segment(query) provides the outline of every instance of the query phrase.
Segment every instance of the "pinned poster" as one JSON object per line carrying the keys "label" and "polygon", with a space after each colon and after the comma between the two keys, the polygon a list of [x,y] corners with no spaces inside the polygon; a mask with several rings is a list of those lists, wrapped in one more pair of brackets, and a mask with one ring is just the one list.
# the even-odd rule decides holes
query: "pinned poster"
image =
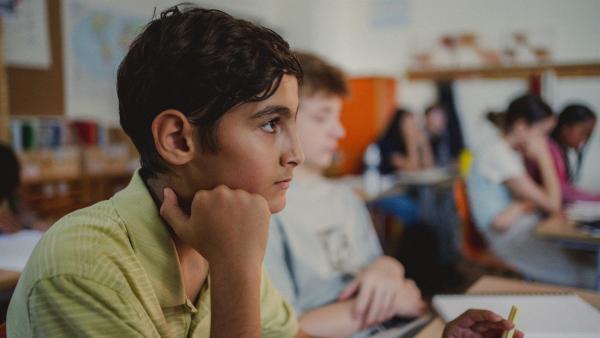
{"label": "pinned poster", "polygon": [[47,69],[52,63],[50,50],[49,31],[47,4],[45,0],[22,0],[17,2],[9,0],[0,0],[0,8],[12,8],[13,11],[3,16],[3,28],[5,60],[6,65],[17,67]]}
{"label": "pinned poster", "polygon": [[152,16],[154,9],[141,0],[133,1],[104,1],[62,0],[63,24],[63,57],[65,88],[65,104],[66,114],[69,118],[92,120],[109,125],[118,125],[118,104],[116,92],[116,77],[118,66],[126,54],[131,42]]}

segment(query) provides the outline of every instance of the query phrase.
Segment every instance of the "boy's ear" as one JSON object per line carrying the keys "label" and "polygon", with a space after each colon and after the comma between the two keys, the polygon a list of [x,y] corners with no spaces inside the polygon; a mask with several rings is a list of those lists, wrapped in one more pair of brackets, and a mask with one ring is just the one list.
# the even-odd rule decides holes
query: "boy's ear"
{"label": "boy's ear", "polygon": [[151,126],[153,138],[157,152],[168,164],[175,165],[185,165],[194,158],[195,151],[194,134],[194,128],[189,122],[186,116],[178,110],[169,109],[162,112],[154,119]]}

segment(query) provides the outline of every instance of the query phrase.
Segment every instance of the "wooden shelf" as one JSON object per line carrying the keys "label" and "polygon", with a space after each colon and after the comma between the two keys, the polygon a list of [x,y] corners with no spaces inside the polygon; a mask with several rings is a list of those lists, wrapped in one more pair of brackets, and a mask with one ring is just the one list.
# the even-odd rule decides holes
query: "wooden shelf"
{"label": "wooden shelf", "polygon": [[446,68],[426,69],[420,70],[414,69],[407,71],[407,76],[409,80],[446,80],[475,78],[494,79],[527,78],[533,75],[539,75],[547,71],[554,71],[558,77],[587,77],[600,76],[600,62],[595,63],[552,64],[544,64],[502,67],[463,68]]}
{"label": "wooden shelf", "polygon": [[91,175],[84,173],[75,177],[66,177],[63,181],[58,177],[47,178],[33,181],[24,182],[21,188],[21,196],[25,204],[39,216],[45,219],[57,220],[68,213],[77,209],[88,206],[102,200],[110,198],[116,191],[120,190],[127,185],[131,178],[132,173],[128,171],[124,171],[119,173],[115,172],[104,174],[97,174]]}
{"label": "wooden shelf", "polygon": [[22,151],[18,153],[22,167],[22,176],[21,197],[24,203],[40,217],[55,220],[74,210],[111,197],[115,192],[126,186],[130,179],[132,174],[129,164],[134,159],[134,155],[118,145],[104,149],[94,146],[83,147],[71,146],[66,146],[59,149],[42,149]]}

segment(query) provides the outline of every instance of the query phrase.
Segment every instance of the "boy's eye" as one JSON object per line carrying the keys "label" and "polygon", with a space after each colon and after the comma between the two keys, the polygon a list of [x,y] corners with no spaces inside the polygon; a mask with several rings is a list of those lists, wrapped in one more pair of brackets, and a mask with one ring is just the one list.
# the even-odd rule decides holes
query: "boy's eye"
{"label": "boy's eye", "polygon": [[314,120],[317,122],[321,123],[326,121],[326,118],[322,116],[316,116],[315,115]]}
{"label": "boy's eye", "polygon": [[266,132],[271,133],[277,133],[279,130],[279,119],[277,118],[272,120],[271,120],[261,126],[261,129]]}
{"label": "boy's eye", "polygon": [[325,114],[316,114],[312,116],[312,117],[315,122],[321,123],[326,121],[327,119],[327,115]]}

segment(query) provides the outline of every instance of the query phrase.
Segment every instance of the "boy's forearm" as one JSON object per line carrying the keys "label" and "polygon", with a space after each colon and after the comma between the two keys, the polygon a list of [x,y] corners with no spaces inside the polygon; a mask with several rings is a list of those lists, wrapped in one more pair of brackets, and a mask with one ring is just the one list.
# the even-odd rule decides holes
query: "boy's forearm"
{"label": "boy's forearm", "polygon": [[352,309],[354,304],[354,300],[347,300],[338,302],[320,307],[307,312],[300,317],[300,323],[301,329],[312,336],[325,337],[347,337],[361,330],[361,322],[360,318],[354,318],[352,314]]}
{"label": "boy's forearm", "polygon": [[224,337],[261,337],[260,310],[261,265],[257,264],[253,266],[244,266],[236,267],[231,265],[211,266],[210,271],[211,309],[211,338]]}

